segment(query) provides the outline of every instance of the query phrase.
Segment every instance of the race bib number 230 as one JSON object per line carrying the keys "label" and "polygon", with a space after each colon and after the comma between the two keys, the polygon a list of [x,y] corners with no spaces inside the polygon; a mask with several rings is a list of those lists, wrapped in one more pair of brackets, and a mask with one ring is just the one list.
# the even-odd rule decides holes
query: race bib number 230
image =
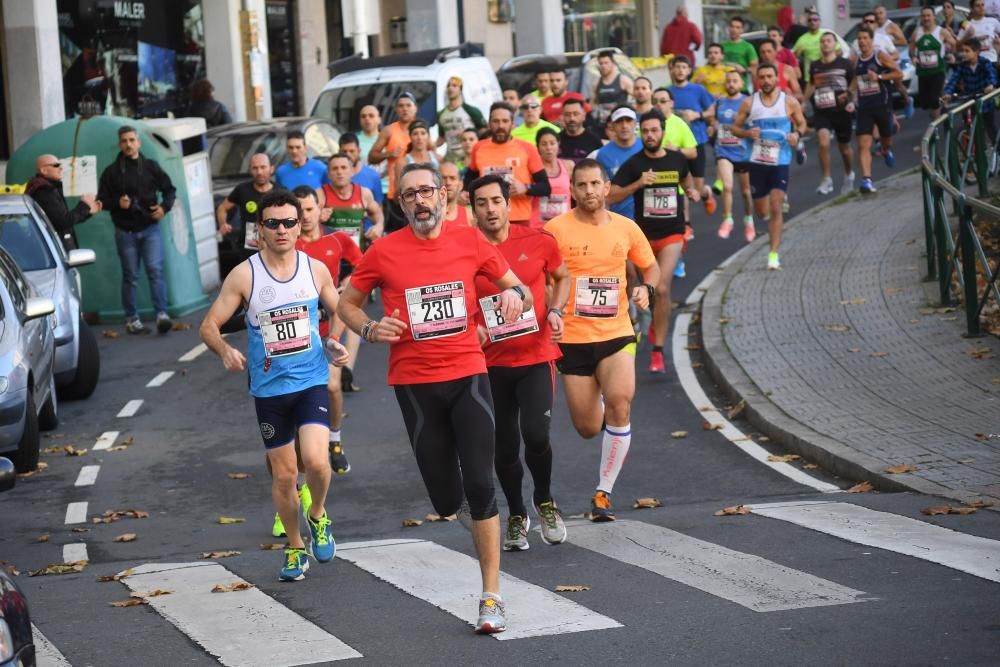
{"label": "race bib number 230", "polygon": [[454,335],[464,332],[467,327],[467,315],[463,282],[458,281],[408,289],[405,293],[412,337],[416,341]]}

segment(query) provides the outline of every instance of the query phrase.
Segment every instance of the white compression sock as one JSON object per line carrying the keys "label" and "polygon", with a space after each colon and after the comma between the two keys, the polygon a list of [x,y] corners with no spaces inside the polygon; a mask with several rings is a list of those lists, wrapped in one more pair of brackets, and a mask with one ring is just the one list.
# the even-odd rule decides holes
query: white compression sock
{"label": "white compression sock", "polygon": [[335,430],[330,430],[329,441],[332,442],[337,442],[341,441],[341,429]]}
{"label": "white compression sock", "polygon": [[630,447],[630,423],[623,426],[606,425],[602,441],[602,454],[600,472],[600,479],[597,489],[606,493],[611,494],[617,478],[620,472]]}

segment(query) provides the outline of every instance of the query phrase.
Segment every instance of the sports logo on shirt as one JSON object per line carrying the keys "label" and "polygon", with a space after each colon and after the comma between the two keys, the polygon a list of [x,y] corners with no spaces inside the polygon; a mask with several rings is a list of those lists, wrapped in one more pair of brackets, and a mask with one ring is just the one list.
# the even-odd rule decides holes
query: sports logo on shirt
{"label": "sports logo on shirt", "polygon": [[258,293],[258,297],[262,303],[267,304],[272,302],[276,297],[276,293],[275,289],[271,286],[263,286]]}

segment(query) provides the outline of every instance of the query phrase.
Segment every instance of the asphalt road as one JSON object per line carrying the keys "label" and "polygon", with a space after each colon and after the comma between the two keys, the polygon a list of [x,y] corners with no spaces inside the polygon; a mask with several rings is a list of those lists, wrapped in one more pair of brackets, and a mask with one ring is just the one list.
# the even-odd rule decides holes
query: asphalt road
{"label": "asphalt road", "polygon": [[[180,361],[197,343],[197,316],[186,317],[194,328],[164,336],[101,338],[103,380],[90,401],[62,404],[62,425],[43,445],[88,448],[85,456],[42,455],[50,468],[20,483],[0,500],[0,556],[23,572],[17,581],[27,595],[35,624],[72,665],[217,665],[210,653],[227,655],[226,664],[325,664],[338,650],[331,634],[372,664],[558,663],[575,664],[996,664],[1000,637],[997,541],[1000,537],[1000,517],[994,512],[927,518],[919,510],[941,502],[914,494],[829,494],[795,482],[748,456],[719,432],[702,429],[706,413],[684,393],[674,367],[665,377],[646,374],[647,349],[640,347],[632,448],[614,495],[619,521],[601,526],[570,518],[570,543],[549,548],[533,531],[529,552],[503,555],[502,570],[527,585],[505,583],[512,628],[507,642],[475,636],[467,624],[447,611],[456,578],[476,575],[468,533],[457,523],[429,523],[404,529],[402,519],[422,517],[431,510],[413,462],[394,397],[385,384],[386,349],[365,346],[356,378],[363,391],[347,396],[344,433],[353,471],[335,479],[328,507],[342,558],[312,568],[303,583],[283,584],[275,580],[281,555],[258,546],[278,541],[269,535],[273,513],[261,446],[244,375],[228,374],[210,353]],[[584,512],[596,481],[600,442],[580,440],[571,427],[560,393],[553,417],[554,495],[568,518]],[[122,582],[99,583],[94,579],[147,564],[188,563],[170,582],[173,592],[148,606],[112,608],[130,592]],[[726,243],[715,238],[714,221],[694,220],[698,236],[688,250],[688,278],[678,282],[674,300],[681,300],[712,268],[742,245],[736,234]],[[198,574],[225,576],[200,555],[211,550],[237,550],[242,553],[216,562],[260,591],[208,594]],[[792,168],[793,214],[819,202],[815,154],[805,167]],[[64,545],[85,542],[90,564],[80,573],[28,578],[27,571],[62,561]],[[916,532],[943,525],[941,550],[917,549],[919,558],[896,552],[927,544]],[[916,131],[902,134],[898,170],[916,165]],[[148,511],[149,517],[94,525],[89,519],[110,510]],[[867,536],[834,537],[830,521],[816,517],[828,509],[848,517],[836,530],[867,529]],[[538,637],[516,638],[516,615],[531,613]],[[67,505],[86,501],[86,523],[66,524]],[[741,503],[755,508],[748,516],[714,517],[714,511]],[[92,449],[98,437],[115,430],[120,451]],[[100,465],[95,484],[74,486],[84,465]],[[664,507],[633,511],[632,499],[656,496]],[[266,661],[255,640],[295,658]],[[115,417],[130,400],[144,401],[133,417]],[[725,408],[708,379],[698,376],[710,400]],[[846,488],[852,484],[810,469],[818,480]],[[587,585],[585,592],[552,593],[557,585]],[[155,376],[175,372],[159,387],[146,386]],[[243,523],[218,525],[219,516],[245,518]],[[114,536],[135,532],[134,542],[114,542]],[[464,614],[474,610],[474,598],[460,600]],[[136,591],[156,578],[133,577]],[[755,436],[747,424],[736,418],[733,425]],[[249,479],[229,479],[232,472],[249,472]]]}

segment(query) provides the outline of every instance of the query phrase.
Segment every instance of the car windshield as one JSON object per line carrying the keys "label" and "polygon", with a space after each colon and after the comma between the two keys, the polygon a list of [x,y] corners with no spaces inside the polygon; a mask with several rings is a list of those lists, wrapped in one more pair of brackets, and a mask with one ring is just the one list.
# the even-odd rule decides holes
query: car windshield
{"label": "car windshield", "polygon": [[222,135],[215,140],[210,150],[211,174],[216,178],[243,178],[249,173],[250,158],[255,154],[261,152],[269,156],[272,164],[279,164],[284,161],[285,153],[284,141],[285,134],[272,131],[266,131],[259,133],[243,133]]}
{"label": "car windshield", "polygon": [[55,261],[35,221],[28,212],[23,213],[0,214],[0,246],[9,253],[22,271],[31,271],[51,269],[56,267]]}
{"label": "car windshield", "polygon": [[401,81],[399,82],[382,82],[369,85],[345,87],[330,89],[321,93],[312,111],[312,116],[329,120],[336,125],[357,130],[361,107],[372,104],[378,108],[384,126],[396,120],[395,103],[402,92],[410,92],[416,97],[417,109],[417,117],[432,125],[436,124],[437,101],[436,84],[432,81]]}

